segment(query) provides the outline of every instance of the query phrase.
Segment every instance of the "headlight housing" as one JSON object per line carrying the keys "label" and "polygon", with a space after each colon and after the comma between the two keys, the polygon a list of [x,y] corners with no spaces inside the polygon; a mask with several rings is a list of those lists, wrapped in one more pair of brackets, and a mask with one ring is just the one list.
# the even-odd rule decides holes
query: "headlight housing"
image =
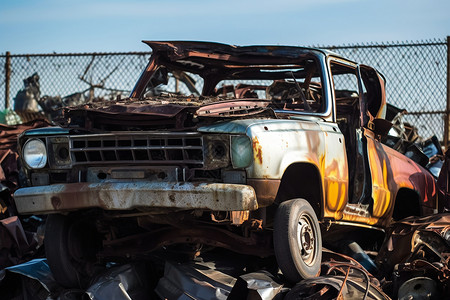
{"label": "headlight housing", "polygon": [[47,139],[48,163],[50,168],[69,168],[71,165],[71,161],[69,145],[69,141],[68,137],[63,136],[61,137],[52,137]]}
{"label": "headlight housing", "polygon": [[230,146],[229,137],[228,135],[204,135],[205,168],[210,169],[215,169],[228,167],[230,163],[230,155],[229,150]]}
{"label": "headlight housing", "polygon": [[22,152],[23,158],[26,164],[29,168],[36,169],[40,169],[45,167],[47,163],[47,154],[46,147],[43,141],[37,138],[33,138],[28,140],[25,144]]}
{"label": "headlight housing", "polygon": [[251,165],[253,161],[253,154],[252,143],[249,137],[245,135],[240,135],[238,136],[231,136],[231,160],[233,168],[245,168]]}

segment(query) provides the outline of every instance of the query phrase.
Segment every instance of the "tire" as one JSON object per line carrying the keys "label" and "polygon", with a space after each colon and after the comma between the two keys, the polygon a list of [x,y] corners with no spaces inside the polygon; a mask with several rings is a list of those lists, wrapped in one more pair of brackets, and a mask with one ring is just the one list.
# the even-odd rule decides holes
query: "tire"
{"label": "tire", "polygon": [[296,283],[303,279],[310,278],[318,276],[320,270],[322,255],[322,239],[318,219],[311,205],[305,199],[293,199],[281,203],[276,212],[274,223],[274,251],[280,269],[289,282]]}
{"label": "tire", "polygon": [[48,264],[55,280],[64,287],[69,288],[86,288],[90,278],[94,272],[94,265],[96,261],[96,254],[100,248],[101,240],[93,224],[83,221],[69,218],[71,217],[58,214],[52,214],[47,217],[44,242],[45,250]]}

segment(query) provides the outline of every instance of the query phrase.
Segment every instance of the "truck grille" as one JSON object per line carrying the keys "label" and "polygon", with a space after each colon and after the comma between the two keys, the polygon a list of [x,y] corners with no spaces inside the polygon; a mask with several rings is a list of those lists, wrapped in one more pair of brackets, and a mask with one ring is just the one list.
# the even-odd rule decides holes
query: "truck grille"
{"label": "truck grille", "polygon": [[70,151],[73,164],[130,163],[172,164],[178,164],[182,163],[186,164],[203,165],[203,138],[197,133],[167,133],[155,134],[135,133],[131,134],[129,133],[105,134],[77,135],[69,137],[70,143]]}

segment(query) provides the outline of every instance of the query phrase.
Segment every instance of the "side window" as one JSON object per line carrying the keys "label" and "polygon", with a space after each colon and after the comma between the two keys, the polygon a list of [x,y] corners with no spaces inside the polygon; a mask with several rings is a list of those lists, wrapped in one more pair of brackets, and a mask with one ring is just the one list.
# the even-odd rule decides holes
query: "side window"
{"label": "side window", "polygon": [[335,98],[337,119],[338,124],[343,127],[348,127],[357,128],[361,125],[359,121],[360,111],[358,79],[356,68],[335,62],[331,62],[330,67],[331,65],[332,80]]}
{"label": "side window", "polygon": [[351,67],[331,62],[331,70],[332,74],[333,84],[335,95],[337,101],[342,98],[358,98],[359,89],[358,86],[358,80],[357,76],[356,69]]}
{"label": "side window", "polygon": [[[364,127],[371,125],[370,121],[376,118],[384,119],[385,111],[384,78],[379,75],[376,70],[368,66],[360,65],[361,79],[361,87],[359,87],[357,73],[357,69],[353,67],[335,62],[331,62],[330,66],[336,103],[337,118],[348,118],[350,113],[359,114],[361,118],[360,122],[364,124]],[[359,99],[360,93],[363,93],[362,102]]]}

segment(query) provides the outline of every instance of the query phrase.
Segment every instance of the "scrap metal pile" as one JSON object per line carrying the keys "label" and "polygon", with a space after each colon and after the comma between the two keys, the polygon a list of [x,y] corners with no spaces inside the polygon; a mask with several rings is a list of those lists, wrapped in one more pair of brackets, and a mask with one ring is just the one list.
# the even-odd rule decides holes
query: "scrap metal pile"
{"label": "scrap metal pile", "polygon": [[[274,267],[273,261],[253,261],[248,257],[225,251],[214,251],[191,260],[175,257],[163,261],[157,256],[144,261],[132,261],[120,264],[112,264],[106,271],[91,279],[89,287],[84,290],[65,289],[55,281],[44,258],[36,258],[30,261],[5,268],[0,273],[0,289],[2,293],[2,299],[184,299],[371,299],[446,299],[450,293],[450,214],[441,214],[433,216],[418,218],[411,217],[395,223],[387,230],[386,238],[379,252],[372,260],[376,265],[371,274],[362,264],[367,263],[367,258],[362,259],[355,251],[354,256],[360,259],[361,263],[351,257],[324,249],[320,273],[318,277],[302,280],[296,284],[289,283]],[[9,250],[12,258],[16,253],[11,249],[29,247],[29,243],[21,236],[11,239],[14,246],[8,249],[4,242],[10,240],[13,235],[23,231],[19,221],[9,218],[2,221],[1,230],[9,232],[2,237],[2,251]],[[41,250],[26,258],[35,257],[44,255]],[[39,234],[35,233],[31,235],[36,239]],[[23,257],[16,261],[25,261]]]}

